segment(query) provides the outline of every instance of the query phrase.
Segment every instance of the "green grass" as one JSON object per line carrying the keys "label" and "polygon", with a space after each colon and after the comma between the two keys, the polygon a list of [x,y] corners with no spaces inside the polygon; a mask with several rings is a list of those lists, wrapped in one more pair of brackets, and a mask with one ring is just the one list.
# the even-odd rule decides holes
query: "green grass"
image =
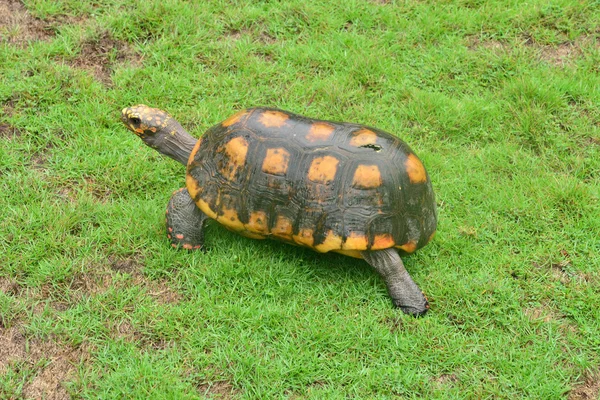
{"label": "green grass", "polygon": [[[171,0],[123,1],[26,0],[31,20],[46,27],[30,43],[18,42],[20,27],[0,28],[0,346],[17,345],[12,361],[0,350],[0,398],[49,396],[43,384],[59,376],[60,391],[78,398],[348,398],[566,398],[586,389],[598,396],[600,355],[600,68],[600,3],[596,1],[371,1],[240,1],[188,2]],[[214,224],[208,227],[206,254],[171,250],[163,231],[164,209],[172,191],[184,185],[184,168],[148,148],[119,124],[119,110],[137,102],[165,108],[196,136],[241,108],[260,105],[274,106],[318,118],[358,122],[393,132],[411,145],[427,166],[437,195],[440,225],[435,241],[404,262],[415,280],[428,295],[432,308],[427,317],[415,319],[393,309],[380,278],[362,261],[239,237]]]}

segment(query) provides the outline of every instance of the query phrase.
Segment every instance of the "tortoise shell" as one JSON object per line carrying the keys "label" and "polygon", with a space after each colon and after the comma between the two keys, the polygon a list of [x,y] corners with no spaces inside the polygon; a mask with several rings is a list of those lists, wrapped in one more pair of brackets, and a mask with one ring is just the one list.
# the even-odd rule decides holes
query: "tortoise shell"
{"label": "tortoise shell", "polygon": [[252,108],[240,112],[208,130],[196,144],[188,161],[186,182],[188,190],[198,207],[208,216],[229,229],[242,235],[257,239],[272,238],[324,252],[335,251],[358,258],[363,250],[378,250],[395,247],[409,254],[428,243],[435,233],[437,219],[434,195],[429,177],[422,163],[406,143],[386,132],[361,125],[312,119],[274,108]]}

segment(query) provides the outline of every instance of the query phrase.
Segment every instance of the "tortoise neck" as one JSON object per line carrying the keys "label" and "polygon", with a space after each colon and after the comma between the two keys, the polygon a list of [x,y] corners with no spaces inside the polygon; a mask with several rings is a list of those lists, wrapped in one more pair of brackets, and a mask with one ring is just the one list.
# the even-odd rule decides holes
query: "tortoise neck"
{"label": "tortoise neck", "polygon": [[141,138],[146,144],[163,154],[186,166],[191,153],[198,140],[193,137],[175,120],[171,118],[166,123],[155,135],[150,135]]}
{"label": "tortoise neck", "polygon": [[181,129],[167,135],[161,146],[158,150],[163,154],[186,166],[191,153],[197,141],[197,139],[188,134],[185,130]]}

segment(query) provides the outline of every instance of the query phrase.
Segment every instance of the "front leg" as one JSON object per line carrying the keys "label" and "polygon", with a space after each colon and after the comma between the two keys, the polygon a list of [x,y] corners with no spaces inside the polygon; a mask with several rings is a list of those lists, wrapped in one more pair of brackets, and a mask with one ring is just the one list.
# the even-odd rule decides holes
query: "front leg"
{"label": "front leg", "polygon": [[423,315],[428,311],[429,307],[427,300],[419,288],[410,276],[403,263],[398,253],[394,248],[375,251],[365,251],[361,252],[362,256],[371,266],[375,268],[385,281],[390,296],[395,306],[400,308],[404,313],[418,316]]}
{"label": "front leg", "polygon": [[167,236],[171,241],[171,245],[175,248],[183,248],[188,250],[201,249],[203,245],[204,223],[208,217],[197,207],[186,188],[183,188],[173,193],[167,207],[166,214],[166,220]]}

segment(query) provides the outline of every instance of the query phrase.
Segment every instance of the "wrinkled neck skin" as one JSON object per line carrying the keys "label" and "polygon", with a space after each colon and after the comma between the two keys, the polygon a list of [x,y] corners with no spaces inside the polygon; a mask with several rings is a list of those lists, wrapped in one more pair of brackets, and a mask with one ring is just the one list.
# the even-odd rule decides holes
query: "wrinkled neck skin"
{"label": "wrinkled neck skin", "polygon": [[162,128],[154,134],[142,137],[143,141],[152,148],[186,166],[193,148],[197,142],[197,139],[188,134],[178,122],[170,118]]}

